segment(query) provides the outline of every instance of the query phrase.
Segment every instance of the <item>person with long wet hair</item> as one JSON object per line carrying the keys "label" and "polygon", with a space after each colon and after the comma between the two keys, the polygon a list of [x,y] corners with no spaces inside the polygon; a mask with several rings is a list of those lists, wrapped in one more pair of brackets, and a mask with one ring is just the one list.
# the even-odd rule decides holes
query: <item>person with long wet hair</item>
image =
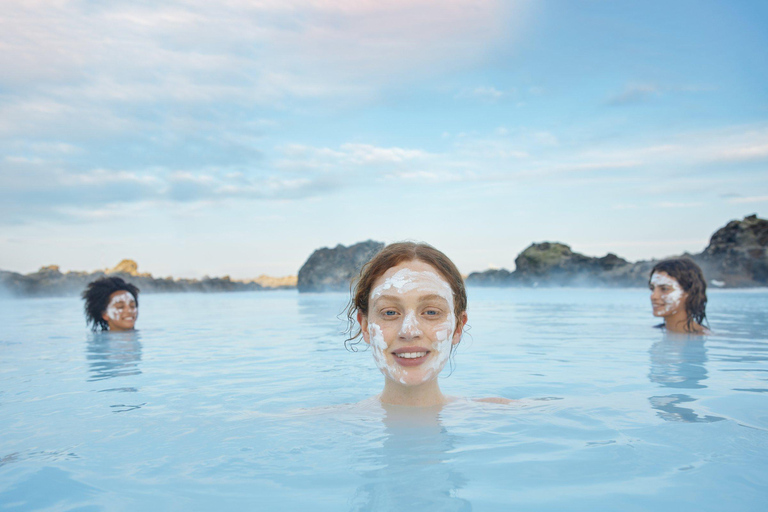
{"label": "person with long wet hair", "polygon": [[706,321],[706,307],[707,301],[706,290],[707,286],[702,270],[695,262],[688,258],[673,258],[661,261],[655,265],[651,271],[649,281],[649,287],[651,291],[651,302],[654,316],[663,318],[665,323],[659,326],[664,327],[668,332],[697,334],[709,334],[709,329],[703,325]]}
{"label": "person with long wet hair", "polygon": [[87,288],[82,293],[82,297],[85,301],[84,308],[87,323],[93,331],[99,330],[120,331],[133,330],[138,316],[138,299],[139,289],[134,285],[129,283],[118,277],[103,277],[88,284]]}
{"label": "person with long wet hair", "polygon": [[[384,376],[384,391],[374,399],[382,404],[417,406],[434,406],[446,404],[457,399],[442,394],[438,382],[438,376],[461,339],[467,320],[467,295],[462,277],[455,265],[444,253],[425,243],[400,242],[387,245],[365,265],[353,285],[350,303],[347,309],[350,336],[349,341],[362,337],[364,342],[370,346],[376,365]],[[507,398],[485,398],[480,401],[500,403],[511,403]]]}

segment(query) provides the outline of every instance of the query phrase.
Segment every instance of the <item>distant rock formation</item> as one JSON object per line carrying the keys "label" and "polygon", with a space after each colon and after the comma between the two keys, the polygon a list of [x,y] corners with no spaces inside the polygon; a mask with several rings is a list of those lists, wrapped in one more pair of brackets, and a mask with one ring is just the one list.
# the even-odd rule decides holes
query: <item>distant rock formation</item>
{"label": "distant rock formation", "polygon": [[150,273],[138,273],[138,265],[133,260],[124,260],[108,272],[100,271],[91,273],[83,272],[72,272],[62,273],[57,265],[45,266],[36,272],[24,275],[12,272],[0,271],[0,294],[21,297],[63,296],[80,294],[90,282],[107,275],[120,277],[139,287],[142,293],[183,292],[215,292],[252,291],[265,289],[259,284],[254,282],[248,283],[230,280],[229,276],[218,278],[205,277],[201,280],[191,279],[153,278]]}
{"label": "distant rock formation", "polygon": [[286,289],[295,288],[297,285],[298,277],[295,275],[280,277],[273,277],[262,274],[251,281],[257,283],[265,288],[274,289]]}
{"label": "distant rock formation", "polygon": [[351,281],[359,272],[362,266],[384,247],[384,243],[369,240],[346,247],[340,244],[333,248],[323,248],[315,250],[299,271],[297,285],[299,292],[349,291]]}
{"label": "distant rock formation", "polygon": [[140,276],[151,277],[151,274],[147,273],[141,274],[138,271],[138,264],[134,260],[128,259],[124,259],[119,263],[114,268],[106,270],[106,274],[126,274],[132,276]]}
{"label": "distant rock formation", "polygon": [[471,273],[466,279],[467,285],[482,286],[631,286],[642,285],[647,279],[647,271],[653,266],[648,262],[633,264],[611,253],[603,257],[591,257],[573,252],[569,246],[561,243],[545,242],[532,244],[515,258],[516,270],[512,272],[502,269]]}
{"label": "distant rock formation", "polygon": [[708,278],[723,282],[729,287],[760,286],[768,286],[768,221],[759,218],[755,215],[751,215],[740,221],[734,220],[714,233],[707,248],[700,254],[695,256],[696,261],[701,265]]}
{"label": "distant rock formation", "polygon": [[[472,273],[466,279],[467,285],[482,286],[617,286],[621,287],[646,286],[650,271],[658,260],[629,262],[611,253],[603,257],[589,257],[572,251],[569,246],[560,243],[544,242],[528,246],[515,260],[516,268],[514,272],[503,269],[497,269]],[[701,266],[707,279],[718,286],[735,287],[768,286],[768,221],[750,215],[741,221],[731,221],[713,235],[707,248],[701,254],[685,254]]]}

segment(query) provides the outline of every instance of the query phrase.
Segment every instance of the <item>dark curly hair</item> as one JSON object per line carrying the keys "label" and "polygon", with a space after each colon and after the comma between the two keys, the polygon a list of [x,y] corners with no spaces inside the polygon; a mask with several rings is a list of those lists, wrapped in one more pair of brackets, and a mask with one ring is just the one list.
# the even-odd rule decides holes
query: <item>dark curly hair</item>
{"label": "dark curly hair", "polygon": [[84,309],[87,323],[93,331],[99,330],[108,330],[108,325],[107,321],[103,319],[103,314],[107,308],[109,299],[112,294],[120,290],[128,291],[133,297],[138,308],[138,298],[139,290],[135,285],[125,282],[122,278],[116,277],[103,277],[88,284],[86,289],[82,293],[81,297],[85,300]]}
{"label": "dark curly hair", "polygon": [[692,326],[694,322],[702,326],[706,319],[706,308],[707,300],[706,291],[707,285],[702,270],[693,260],[684,257],[663,260],[656,264],[650,272],[649,281],[655,272],[664,272],[676,280],[687,295],[685,306],[687,315],[686,329],[690,332],[694,331]]}
{"label": "dark curly hair", "polygon": [[368,312],[371,290],[375,281],[389,269],[404,262],[415,261],[421,261],[433,266],[444,277],[451,287],[454,297],[454,311],[456,319],[456,327],[461,326],[461,315],[467,310],[467,295],[463,279],[455,264],[442,252],[426,243],[404,242],[397,242],[386,246],[361,268],[359,275],[351,286],[351,299],[345,311],[347,316],[349,337],[345,344],[358,338],[361,334],[356,318],[358,311],[367,316]]}

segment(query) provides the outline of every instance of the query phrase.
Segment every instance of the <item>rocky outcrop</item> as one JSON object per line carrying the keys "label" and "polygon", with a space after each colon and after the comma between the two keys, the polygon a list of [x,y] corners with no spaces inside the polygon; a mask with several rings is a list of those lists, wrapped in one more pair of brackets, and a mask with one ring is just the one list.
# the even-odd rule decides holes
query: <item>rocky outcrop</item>
{"label": "rocky outcrop", "polygon": [[[471,273],[466,279],[467,285],[482,286],[619,286],[623,287],[646,286],[650,272],[657,260],[629,262],[613,254],[602,257],[589,257],[572,251],[568,245],[552,242],[529,245],[515,260],[516,268],[514,272],[502,269]],[[768,286],[768,222],[751,215],[740,221],[732,221],[714,233],[707,248],[701,253],[680,255],[693,259],[701,266],[709,283],[719,286],[734,287]]]}
{"label": "rocky outcrop", "polygon": [[643,285],[647,280],[647,272],[651,267],[650,263],[633,264],[611,253],[601,257],[590,257],[572,251],[568,245],[554,242],[533,243],[515,258],[516,269],[513,273],[503,269],[472,273],[466,279],[467,285],[484,286],[630,286]]}
{"label": "rocky outcrop", "polygon": [[722,282],[727,286],[733,287],[754,286],[768,286],[768,221],[759,218],[755,215],[751,215],[740,221],[734,220],[714,233],[707,248],[694,258],[701,266],[708,278]]}
{"label": "rocky outcrop", "polygon": [[349,291],[351,282],[356,277],[363,265],[384,247],[384,243],[369,240],[346,247],[338,244],[335,248],[323,248],[315,250],[299,271],[297,287],[300,292]]}
{"label": "rocky outcrop", "polygon": [[[185,292],[222,292],[263,290],[260,284],[252,282],[248,283],[230,280],[229,276],[210,278],[190,279],[155,278],[147,273],[138,273],[138,265],[130,260],[124,260],[119,265],[108,272],[99,271],[91,273],[83,272],[61,272],[58,266],[52,265],[43,267],[36,272],[24,275],[12,272],[0,271],[0,294],[8,296],[21,297],[61,296],[80,294],[91,281],[107,275],[120,277],[139,287],[142,293]],[[126,261],[134,264],[121,267]]]}
{"label": "rocky outcrop", "polygon": [[570,247],[564,244],[543,242],[545,243],[533,244],[523,251],[515,260],[516,267],[515,278],[523,284],[531,284],[546,281],[553,281],[569,283],[575,281],[599,279],[605,272],[622,268],[628,266],[629,262],[613,254],[609,254],[601,258],[589,257],[572,251]]}
{"label": "rocky outcrop", "polygon": [[265,288],[274,289],[287,289],[296,288],[298,277],[295,275],[280,277],[273,277],[263,274],[251,281],[257,283]]}
{"label": "rocky outcrop", "polygon": [[140,274],[138,271],[138,265],[136,261],[129,259],[123,259],[120,263],[111,269],[104,271],[108,274],[126,274],[132,276],[140,276],[151,277],[151,274],[146,273]]}

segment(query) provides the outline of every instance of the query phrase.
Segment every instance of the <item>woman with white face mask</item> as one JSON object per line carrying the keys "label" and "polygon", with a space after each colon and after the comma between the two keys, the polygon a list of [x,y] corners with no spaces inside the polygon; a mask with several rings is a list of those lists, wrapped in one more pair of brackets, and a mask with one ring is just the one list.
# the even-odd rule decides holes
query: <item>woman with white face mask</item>
{"label": "woman with white face mask", "polygon": [[[376,365],[385,377],[384,389],[377,399],[383,404],[431,406],[444,404],[452,400],[440,391],[438,377],[455,347],[459,344],[467,319],[467,295],[461,275],[452,261],[440,251],[424,243],[401,242],[387,246],[363,267],[352,291],[352,297],[347,312],[352,334],[348,341],[361,337],[370,346]],[[507,404],[509,399],[489,398],[483,400]]]}
{"label": "woman with white face mask", "polygon": [[85,301],[84,308],[87,322],[93,330],[126,331],[134,330],[138,314],[138,299],[139,289],[134,285],[126,282],[118,277],[103,277],[88,284],[87,288],[82,292],[82,297]]}
{"label": "woman with white face mask", "polygon": [[651,272],[649,282],[653,315],[664,319],[663,327],[669,332],[696,334],[709,334],[708,329],[702,325],[706,319],[706,283],[701,268],[694,262],[687,258],[676,258],[664,260],[655,265]]}

